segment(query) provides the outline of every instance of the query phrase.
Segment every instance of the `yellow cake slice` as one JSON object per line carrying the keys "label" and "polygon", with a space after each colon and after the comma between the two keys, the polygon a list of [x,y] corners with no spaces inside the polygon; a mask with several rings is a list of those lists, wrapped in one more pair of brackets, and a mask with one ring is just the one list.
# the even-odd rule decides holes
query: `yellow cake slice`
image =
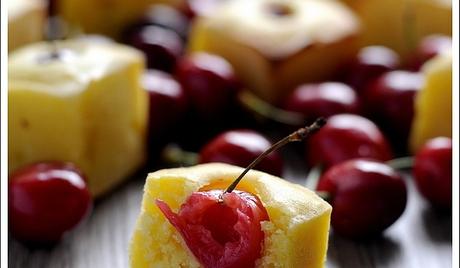
{"label": "yellow cake slice", "polygon": [[88,178],[90,191],[96,196],[104,193],[135,171],[144,163],[146,142],[145,138],[148,99],[140,84],[140,78],[144,68],[144,56],[135,49],[113,43],[98,43],[80,40],[70,40],[57,43],[58,58],[52,58],[53,46],[48,43],[37,43],[14,51],[9,57],[8,68],[9,83],[8,92],[8,140],[9,144],[8,163],[10,173],[24,165],[40,161],[68,161],[73,162],[84,171]]}
{"label": "yellow cake slice", "polygon": [[354,55],[357,49],[357,41],[360,25],[358,19],[350,9],[340,2],[331,0],[256,0],[252,1],[242,0],[233,0],[224,3],[211,14],[199,18],[194,22],[190,36],[189,51],[206,51],[220,55],[227,59],[233,66],[238,76],[249,89],[265,100],[276,103],[286,96],[298,85],[305,82],[320,81],[331,77],[344,62]]}
{"label": "yellow cake slice", "polygon": [[399,53],[404,57],[410,55],[423,37],[432,34],[439,34],[452,35],[452,0],[343,0],[351,6],[362,19],[363,31],[361,38],[362,45],[384,45],[393,49]]}
{"label": "yellow cake slice", "polygon": [[410,145],[411,149],[414,153],[430,139],[440,136],[448,137],[452,137],[452,56],[451,51],[446,51],[446,53],[440,54],[423,65],[422,70],[425,76],[425,83],[421,90],[417,95],[415,101],[415,114],[410,136]]}
{"label": "yellow cake slice", "polygon": [[44,0],[7,0],[8,12],[8,50],[11,51],[24,45],[42,40],[44,31],[44,26],[46,15],[46,5]]}
{"label": "yellow cake slice", "polygon": [[[319,197],[313,192],[299,185],[293,184],[277,177],[258,171],[250,171],[239,184],[237,189],[251,193],[259,198],[269,214],[270,221],[261,222],[262,229],[265,235],[262,256],[256,263],[256,267],[303,268],[313,268],[324,267],[326,255],[330,217],[332,209],[330,205]],[[225,164],[210,163],[192,167],[161,170],[148,175],[144,190],[141,212],[135,228],[130,247],[130,267],[136,268],[145,267],[201,267],[194,255],[190,252],[178,231],[170,224],[155,203],[157,199],[162,200],[170,206],[173,211],[177,211],[190,195],[195,191],[216,189],[225,189],[243,170],[242,168]]]}
{"label": "yellow cake slice", "polygon": [[77,28],[89,33],[97,33],[106,35],[117,38],[128,25],[140,19],[150,5],[162,3],[177,6],[183,3],[185,0],[137,0],[133,1],[125,0],[59,0],[58,9],[58,13],[69,23],[72,28]]}

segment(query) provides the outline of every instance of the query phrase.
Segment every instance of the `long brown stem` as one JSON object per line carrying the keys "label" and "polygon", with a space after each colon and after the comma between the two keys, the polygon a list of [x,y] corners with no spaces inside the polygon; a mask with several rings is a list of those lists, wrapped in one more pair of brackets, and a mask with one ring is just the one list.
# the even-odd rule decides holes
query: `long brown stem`
{"label": "long brown stem", "polygon": [[231,193],[236,187],[241,180],[249,171],[249,170],[253,168],[270,153],[277,150],[287,144],[291,142],[301,141],[312,134],[316,132],[323,126],[326,124],[326,120],[323,118],[318,118],[312,125],[301,128],[280,140],[274,144],[260,155],[251,163],[247,167],[231,185],[226,189],[224,193]]}

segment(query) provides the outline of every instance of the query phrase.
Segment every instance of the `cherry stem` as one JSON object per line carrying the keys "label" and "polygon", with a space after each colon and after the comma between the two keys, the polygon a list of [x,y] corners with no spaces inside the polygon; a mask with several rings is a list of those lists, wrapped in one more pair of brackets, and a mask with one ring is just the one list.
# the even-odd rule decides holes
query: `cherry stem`
{"label": "cherry stem", "polygon": [[279,123],[296,126],[300,126],[304,124],[305,120],[304,116],[302,114],[294,112],[284,110],[274,106],[271,104],[261,99],[252,93],[247,90],[243,90],[238,94],[238,98],[241,103],[247,108],[256,113],[264,118],[267,118]]}
{"label": "cherry stem", "polygon": [[277,150],[287,144],[291,142],[295,142],[304,140],[307,137],[316,132],[323,126],[326,124],[326,119],[322,118],[318,118],[314,123],[308,126],[301,128],[280,140],[274,144],[260,155],[250,164],[246,168],[232,184],[226,189],[224,193],[231,193],[236,187],[243,177],[262,160],[269,154]]}
{"label": "cherry stem", "polygon": [[331,194],[329,192],[325,191],[315,191],[316,194],[325,201],[328,202],[332,201],[331,200]]}
{"label": "cherry stem", "polygon": [[320,165],[317,165],[310,169],[310,170],[307,176],[305,186],[309,189],[313,191],[320,197],[324,200],[328,202],[330,201],[331,197],[330,193],[326,191],[317,191],[316,189],[318,185],[321,175],[323,171],[323,167],[320,163]]}
{"label": "cherry stem", "polygon": [[310,170],[307,176],[305,186],[309,189],[313,191],[315,191],[317,187],[323,169],[322,165],[317,165],[310,169]]}
{"label": "cherry stem", "polygon": [[198,162],[198,153],[187,151],[186,151],[181,148],[176,144],[168,144],[163,150],[161,156],[163,160],[164,161],[169,164],[171,164],[177,166],[189,166],[196,165]]}
{"label": "cherry stem", "polygon": [[410,156],[406,156],[408,157],[402,157],[393,159],[386,162],[386,164],[393,168],[397,170],[408,169],[412,168],[414,164],[414,157]]}

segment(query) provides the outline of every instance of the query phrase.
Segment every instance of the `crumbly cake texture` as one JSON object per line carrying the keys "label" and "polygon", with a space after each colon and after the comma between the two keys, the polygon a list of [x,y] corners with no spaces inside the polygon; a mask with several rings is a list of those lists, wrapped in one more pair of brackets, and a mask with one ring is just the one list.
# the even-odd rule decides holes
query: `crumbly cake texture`
{"label": "crumbly cake texture", "polygon": [[[311,268],[324,267],[327,247],[331,206],[311,191],[301,186],[259,171],[250,171],[239,184],[237,189],[249,192],[259,197],[270,217],[270,221],[262,222],[262,228],[265,234],[262,257],[256,263],[256,267],[307,267]],[[130,246],[130,267],[201,267],[186,245],[179,233],[167,220],[156,205],[154,200],[159,199],[164,201],[176,212],[192,193],[200,190],[225,189],[244,169],[225,164],[211,163],[188,168],[181,168],[161,170],[148,175],[144,190],[141,212],[137,222]]]}

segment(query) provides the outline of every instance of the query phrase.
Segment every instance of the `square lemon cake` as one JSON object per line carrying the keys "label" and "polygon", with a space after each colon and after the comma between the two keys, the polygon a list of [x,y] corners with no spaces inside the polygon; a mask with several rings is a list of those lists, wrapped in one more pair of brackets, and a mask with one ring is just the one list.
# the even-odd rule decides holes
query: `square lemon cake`
{"label": "square lemon cake", "polygon": [[69,40],[53,44],[47,43],[38,43],[16,50],[10,55],[8,65],[9,79],[8,96],[9,106],[8,111],[9,173],[26,164],[41,161],[71,161],[81,168],[88,177],[90,190],[96,196],[106,192],[126,177],[138,169],[144,162],[146,146],[145,136],[147,120],[148,99],[140,84],[140,78],[144,68],[144,59],[142,54],[135,49],[113,43],[97,43],[79,40]]}
{"label": "square lemon cake", "polygon": [[[265,173],[257,171],[250,171],[236,188],[250,193],[258,197],[268,213],[270,220],[261,222],[261,227],[265,236],[263,243],[261,256],[256,262],[256,267],[266,267],[315,268],[324,267],[327,247],[331,206],[311,191],[303,187]],[[192,167],[161,170],[148,175],[144,190],[142,205],[130,246],[130,267],[202,267],[188,248],[178,231],[170,224],[156,204],[156,200],[161,200],[168,204],[172,210],[177,210],[193,192],[217,189],[225,189],[244,169],[226,164],[211,163]]]}

